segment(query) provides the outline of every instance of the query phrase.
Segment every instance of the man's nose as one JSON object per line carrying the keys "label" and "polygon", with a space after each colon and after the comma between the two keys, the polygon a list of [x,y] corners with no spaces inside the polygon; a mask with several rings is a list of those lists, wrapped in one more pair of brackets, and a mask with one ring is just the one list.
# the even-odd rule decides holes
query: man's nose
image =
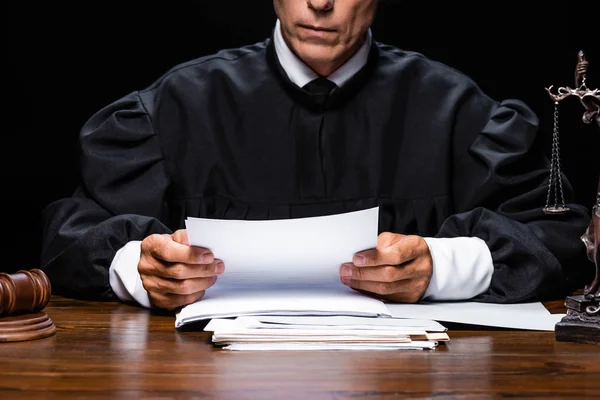
{"label": "man's nose", "polygon": [[334,5],[335,1],[336,0],[307,0],[307,3],[308,7],[315,11],[328,11],[332,9]]}

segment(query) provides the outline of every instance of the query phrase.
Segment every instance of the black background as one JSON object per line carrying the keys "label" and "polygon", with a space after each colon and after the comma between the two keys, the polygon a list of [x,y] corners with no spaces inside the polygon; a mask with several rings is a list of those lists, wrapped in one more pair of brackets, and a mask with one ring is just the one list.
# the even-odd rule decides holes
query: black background
{"label": "black background", "polygon": [[[226,48],[261,41],[271,33],[275,20],[272,2],[268,0],[242,0],[238,1],[76,2],[70,4],[37,4],[25,1],[4,3],[3,107],[0,174],[3,236],[1,240],[2,262],[0,270],[11,271],[38,267],[41,241],[41,209],[50,202],[69,194],[74,190],[78,170],[76,148],[79,127],[98,109],[133,90],[144,88],[175,64]],[[512,97],[526,101],[539,116],[542,136],[546,141],[549,154],[552,132],[553,104],[543,88],[550,85],[573,87],[577,51],[584,50],[590,62],[587,85],[591,88],[600,87],[600,59],[598,15],[591,7],[595,1],[540,3],[522,1],[484,2],[402,1],[387,0],[381,4],[373,28],[376,40],[422,53],[462,71],[474,78],[484,90],[497,99]],[[581,123],[582,106],[574,97],[561,102],[561,165],[573,183],[576,201],[591,206],[594,201],[600,168],[600,130],[595,126]]]}

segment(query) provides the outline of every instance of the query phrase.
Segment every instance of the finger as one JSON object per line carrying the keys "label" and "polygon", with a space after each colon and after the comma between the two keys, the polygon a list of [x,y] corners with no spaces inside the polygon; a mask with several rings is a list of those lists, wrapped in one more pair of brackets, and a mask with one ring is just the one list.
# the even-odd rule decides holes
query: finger
{"label": "finger", "polygon": [[155,307],[162,308],[168,310],[174,310],[185,306],[193,303],[199,300],[204,296],[205,292],[201,291],[196,293],[185,295],[168,294],[154,293],[149,293],[150,297],[151,304]]}
{"label": "finger", "polygon": [[384,282],[353,280],[346,281],[342,280],[342,283],[356,290],[374,295],[377,297],[397,302],[416,302],[421,298],[426,289],[427,283],[427,279],[423,278],[417,279],[407,279],[391,282]]}
{"label": "finger", "polygon": [[348,279],[381,282],[391,282],[411,278],[413,268],[409,268],[407,269],[405,265],[399,266],[385,265],[381,266],[363,267],[358,267],[351,263],[344,263],[340,268],[340,277]]}
{"label": "finger", "polygon": [[142,257],[147,256],[174,263],[197,264],[209,264],[214,261],[214,257],[211,251],[207,249],[199,247],[185,245],[177,242],[169,235],[159,235],[155,234],[147,237],[142,241],[141,247]]}
{"label": "finger", "polygon": [[[424,240],[418,236],[410,236],[398,235],[399,239],[386,247],[379,247],[375,249],[369,249],[355,254],[353,258],[354,265],[361,267],[366,267],[382,265],[398,265],[414,259],[420,255],[425,249],[423,243],[427,246]],[[391,240],[386,242],[382,241],[382,243],[391,243]]]}
{"label": "finger", "polygon": [[188,236],[187,231],[186,229],[180,229],[173,233],[171,236],[174,241],[181,244],[188,245],[189,247],[189,240]]}
{"label": "finger", "polygon": [[222,274],[225,268],[222,260],[216,259],[211,264],[196,264],[174,263],[166,263],[156,259],[152,259],[148,261],[145,259],[143,265],[141,260],[138,270],[141,274],[152,276],[156,276],[171,279],[183,280],[190,279],[211,277]]}
{"label": "finger", "polygon": [[383,299],[391,302],[398,303],[415,303],[419,302],[422,298],[422,294],[418,291],[413,291],[415,292],[399,293],[388,296],[383,296]]}
{"label": "finger", "polygon": [[390,232],[382,232],[377,238],[377,248],[381,249],[387,247],[389,247],[395,244],[399,241],[403,239],[406,235],[401,234],[397,234]]}
{"label": "finger", "polygon": [[213,286],[217,279],[217,277],[213,276],[205,278],[197,278],[181,280],[164,278],[155,276],[144,276],[142,279],[142,283],[146,291],[153,293],[181,295],[189,295],[203,291]]}
{"label": "finger", "polygon": [[381,296],[390,295],[398,293],[402,293],[410,291],[410,284],[411,280],[408,279],[399,281],[387,282],[373,281],[349,279],[342,279],[342,283],[354,289],[374,294]]}
{"label": "finger", "polygon": [[385,259],[385,254],[377,249],[369,249],[357,253],[354,255],[352,261],[354,265],[362,267],[368,267],[389,264],[393,263]]}
{"label": "finger", "polygon": [[364,267],[358,267],[351,263],[346,263],[342,264],[339,271],[340,277],[348,279],[387,282],[431,276],[431,270],[430,265],[423,259],[420,258],[400,265],[388,265]]}

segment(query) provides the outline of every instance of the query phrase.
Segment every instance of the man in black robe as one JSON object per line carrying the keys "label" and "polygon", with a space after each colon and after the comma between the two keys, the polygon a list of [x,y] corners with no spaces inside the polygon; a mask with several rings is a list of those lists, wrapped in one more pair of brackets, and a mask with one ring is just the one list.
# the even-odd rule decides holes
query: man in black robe
{"label": "man in black robe", "polygon": [[548,216],[541,210],[545,201],[549,167],[545,154],[535,146],[539,119],[519,100],[497,101],[487,96],[468,76],[424,56],[376,42],[370,31],[378,0],[274,0],[278,20],[272,36],[261,42],[203,57],[175,66],[148,87],[131,93],[100,110],[81,129],[81,184],[73,196],[51,203],[45,210],[42,267],[51,279],[55,293],[75,297],[132,301],[146,307],[174,309],[200,299],[227,267],[208,250],[188,245],[184,222],[186,217],[258,220],[319,216],[380,206],[378,247],[357,255],[340,267],[340,280],[347,286],[396,302],[470,299],[487,302],[514,302],[562,296],[590,280],[591,272],[580,237],[589,222],[588,212],[581,205],[569,204],[570,213]]}

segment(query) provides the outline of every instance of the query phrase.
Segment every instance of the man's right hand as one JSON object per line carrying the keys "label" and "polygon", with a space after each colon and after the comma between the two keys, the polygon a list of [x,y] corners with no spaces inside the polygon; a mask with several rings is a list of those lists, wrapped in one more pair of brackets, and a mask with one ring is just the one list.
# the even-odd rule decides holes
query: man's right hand
{"label": "man's right hand", "polygon": [[216,282],[217,276],[223,273],[224,265],[222,261],[215,258],[211,251],[207,249],[189,245],[187,232],[184,228],[171,234],[154,234],[147,237],[141,242],[141,256],[138,269],[144,287],[148,293],[152,306],[172,310],[190,304],[202,298],[206,290]]}

